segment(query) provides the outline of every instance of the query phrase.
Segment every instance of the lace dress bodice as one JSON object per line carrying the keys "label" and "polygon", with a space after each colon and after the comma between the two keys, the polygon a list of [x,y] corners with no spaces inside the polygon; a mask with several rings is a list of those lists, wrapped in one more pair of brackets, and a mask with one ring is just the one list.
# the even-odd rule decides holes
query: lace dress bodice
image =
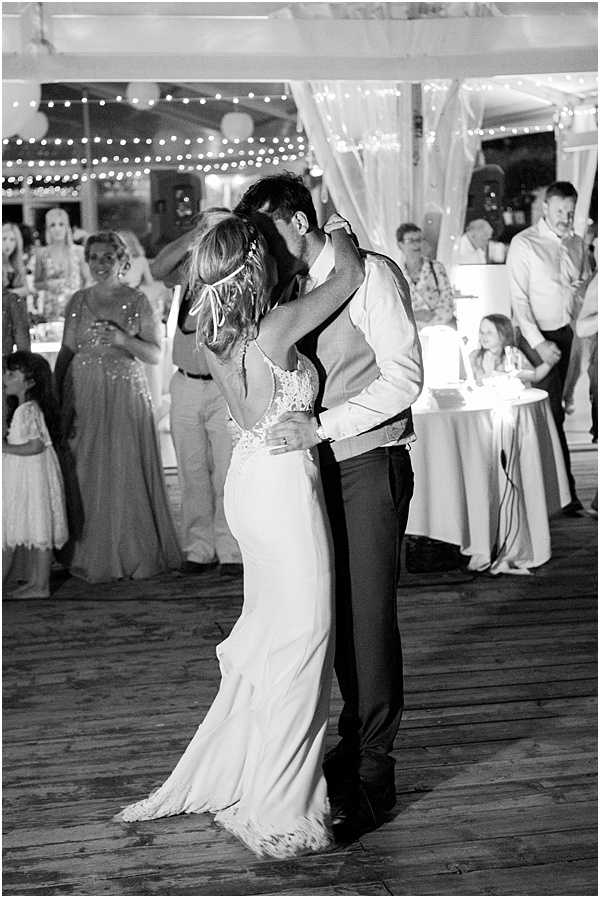
{"label": "lace dress bodice", "polygon": [[298,362],[295,370],[285,370],[271,361],[256,342],[256,345],[265,363],[271,371],[273,382],[273,391],[269,405],[259,420],[251,429],[244,428],[230,415],[234,449],[238,451],[249,451],[264,447],[267,429],[274,425],[283,413],[290,411],[300,411],[311,412],[318,389],[318,375],[315,367],[307,357],[297,351]]}

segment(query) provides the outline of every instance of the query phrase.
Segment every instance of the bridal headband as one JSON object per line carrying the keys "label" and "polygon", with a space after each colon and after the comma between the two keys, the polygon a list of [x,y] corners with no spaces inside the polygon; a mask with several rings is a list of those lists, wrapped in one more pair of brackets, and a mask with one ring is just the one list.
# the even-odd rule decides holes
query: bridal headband
{"label": "bridal headband", "polygon": [[247,255],[243,263],[237,268],[222,278],[210,284],[204,283],[197,297],[194,301],[190,309],[189,313],[192,317],[198,314],[204,301],[207,296],[210,304],[213,330],[212,343],[216,340],[218,329],[224,324],[225,318],[223,302],[217,288],[230,281],[242,272],[250,262],[256,259],[257,242],[255,238],[251,244]]}

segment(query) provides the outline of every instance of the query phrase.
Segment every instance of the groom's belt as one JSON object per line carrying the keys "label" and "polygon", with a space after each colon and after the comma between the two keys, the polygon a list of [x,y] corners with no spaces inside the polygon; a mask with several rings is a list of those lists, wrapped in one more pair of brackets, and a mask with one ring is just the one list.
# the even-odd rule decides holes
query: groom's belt
{"label": "groom's belt", "polygon": [[211,374],[199,374],[188,372],[178,366],[178,372],[182,374],[188,378],[195,379],[201,379],[199,380],[209,381],[213,379]]}
{"label": "groom's belt", "polygon": [[413,427],[411,410],[409,408],[397,415],[370,430],[354,436],[328,443],[319,444],[319,452],[322,465],[334,461],[341,461],[361,454],[382,446],[399,445],[411,442],[415,439]]}

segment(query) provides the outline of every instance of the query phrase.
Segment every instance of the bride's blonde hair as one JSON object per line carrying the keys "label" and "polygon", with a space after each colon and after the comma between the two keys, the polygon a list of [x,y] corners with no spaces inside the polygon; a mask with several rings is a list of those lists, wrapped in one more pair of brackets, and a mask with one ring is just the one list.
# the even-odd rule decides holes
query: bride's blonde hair
{"label": "bride's blonde hair", "polygon": [[196,331],[198,342],[206,344],[216,355],[227,355],[238,340],[255,336],[260,321],[269,309],[269,296],[266,289],[267,277],[265,258],[267,250],[264,240],[252,223],[233,213],[221,214],[213,225],[209,221],[192,248],[188,282],[191,298],[190,314],[198,316]]}

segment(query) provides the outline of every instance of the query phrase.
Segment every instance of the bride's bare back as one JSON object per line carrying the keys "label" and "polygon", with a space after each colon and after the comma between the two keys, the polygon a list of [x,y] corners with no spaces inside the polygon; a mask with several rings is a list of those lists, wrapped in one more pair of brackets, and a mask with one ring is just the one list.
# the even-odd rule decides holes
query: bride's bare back
{"label": "bride's bare back", "polygon": [[[273,397],[274,384],[272,371],[266,363],[263,354],[268,355],[260,344],[260,338],[253,340],[241,340],[235,345],[228,359],[219,359],[209,351],[206,355],[211,375],[223,393],[232,417],[244,429],[250,429],[258,423],[268,410]],[[297,355],[294,347],[288,347],[287,364],[281,367],[289,371],[295,370],[297,363]]]}

